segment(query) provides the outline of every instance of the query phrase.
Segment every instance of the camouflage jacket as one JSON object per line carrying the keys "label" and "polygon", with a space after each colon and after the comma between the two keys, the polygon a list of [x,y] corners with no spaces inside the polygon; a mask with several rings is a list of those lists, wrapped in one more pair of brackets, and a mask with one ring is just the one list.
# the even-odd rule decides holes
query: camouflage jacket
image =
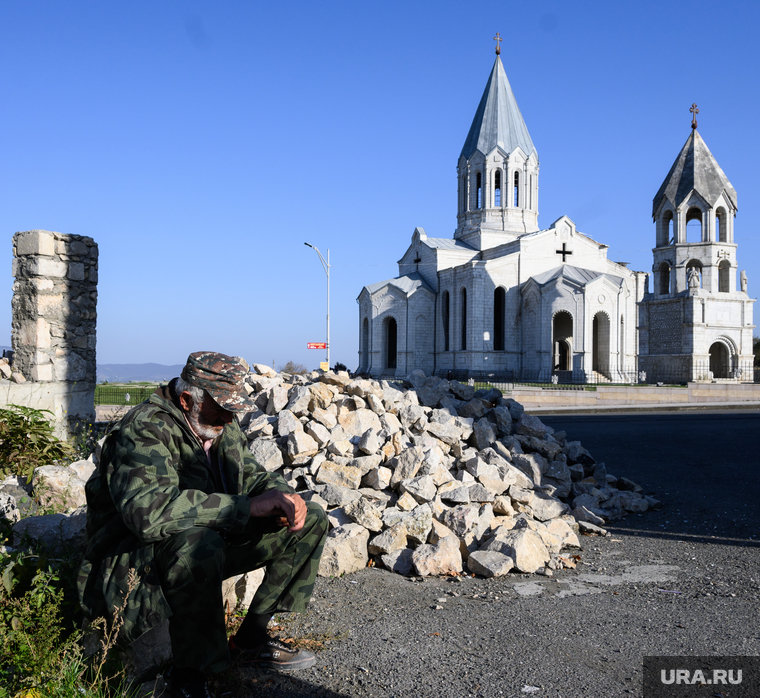
{"label": "camouflage jacket", "polygon": [[255,496],[269,489],[293,492],[280,476],[266,471],[253,459],[236,419],[227,425],[210,450],[212,461],[220,465],[214,474],[200,441],[191,430],[169,387],[159,388],[146,402],[135,407],[114,427],[105,440],[97,471],[87,483],[87,541],[77,581],[81,606],[90,618],[103,617],[112,622],[115,610],[123,606],[127,592],[129,571],[135,570],[139,579],[122,612],[123,625],[119,634],[120,642],[130,642],[172,614],[162,593],[153,561],[153,544],[191,527],[204,526],[235,533],[244,527],[249,517],[249,495]]}

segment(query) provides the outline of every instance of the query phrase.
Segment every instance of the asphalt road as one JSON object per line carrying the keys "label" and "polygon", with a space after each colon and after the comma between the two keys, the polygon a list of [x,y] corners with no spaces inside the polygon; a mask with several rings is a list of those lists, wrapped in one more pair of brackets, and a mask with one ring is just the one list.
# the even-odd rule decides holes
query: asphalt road
{"label": "asphalt road", "polygon": [[[319,579],[309,614],[285,626],[285,634],[328,641],[314,668],[294,675],[250,670],[239,675],[244,696],[408,696],[437,698],[538,696],[551,698],[642,696],[642,663],[644,655],[760,655],[760,551],[759,411],[734,413],[674,413],[540,417],[547,423],[583,443],[596,459],[606,462],[609,473],[633,479],[664,503],[662,510],[629,517],[609,527],[608,538],[584,537],[579,567],[547,577],[515,575],[489,580],[467,578],[410,580],[375,568],[337,579]],[[745,695],[732,685],[729,690],[707,689],[704,695],[736,698]]]}

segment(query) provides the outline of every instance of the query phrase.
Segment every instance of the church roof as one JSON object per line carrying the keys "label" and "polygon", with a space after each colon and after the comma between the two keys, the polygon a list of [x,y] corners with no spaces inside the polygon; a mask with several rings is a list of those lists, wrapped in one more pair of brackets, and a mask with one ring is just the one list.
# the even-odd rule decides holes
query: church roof
{"label": "church roof", "polygon": [[724,191],[734,207],[737,208],[737,193],[709,150],[699,133],[694,128],[653,200],[653,218],[664,199],[668,199],[674,207],[679,207],[694,189],[712,207]]}
{"label": "church roof", "polygon": [[432,238],[428,237],[422,241],[429,247],[434,249],[453,250],[457,250],[469,252],[477,251],[475,248],[459,240],[444,238]]}
{"label": "church roof", "polygon": [[403,276],[379,282],[365,287],[371,295],[381,288],[390,285],[394,286],[399,289],[408,296],[421,287],[432,292],[434,291],[418,272],[413,273]]}
{"label": "church roof", "polygon": [[623,278],[618,276],[577,267],[567,264],[565,264],[532,277],[541,287],[561,277],[566,278],[582,286],[584,286],[600,277],[604,277],[617,286],[621,286],[623,282]]}
{"label": "church roof", "polygon": [[528,157],[535,149],[513,93],[500,58],[498,54],[484,92],[478,107],[460,156],[469,159],[477,149],[486,156],[498,145],[509,155],[519,146]]}

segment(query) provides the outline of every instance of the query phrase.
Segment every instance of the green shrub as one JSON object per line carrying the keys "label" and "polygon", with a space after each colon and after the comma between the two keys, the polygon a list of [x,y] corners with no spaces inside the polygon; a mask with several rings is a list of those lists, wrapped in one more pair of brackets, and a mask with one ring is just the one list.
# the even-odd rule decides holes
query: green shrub
{"label": "green shrub", "polygon": [[73,453],[70,445],[58,439],[53,432],[53,426],[46,415],[54,416],[47,410],[41,410],[15,405],[0,408],[0,476],[17,475],[30,479],[35,467],[52,464],[55,460],[69,457]]}

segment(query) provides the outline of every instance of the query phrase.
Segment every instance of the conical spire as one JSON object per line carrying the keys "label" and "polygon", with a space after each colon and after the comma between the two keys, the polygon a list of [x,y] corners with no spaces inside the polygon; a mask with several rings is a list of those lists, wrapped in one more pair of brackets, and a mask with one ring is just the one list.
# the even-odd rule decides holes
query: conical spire
{"label": "conical spire", "polygon": [[497,55],[484,92],[474,118],[460,156],[469,159],[477,149],[486,156],[498,145],[509,155],[519,146],[528,157],[535,149],[511,88],[499,55]]}
{"label": "conical spire", "polygon": [[664,198],[668,199],[675,208],[679,207],[688,196],[693,189],[707,202],[710,207],[714,206],[721,194],[725,192],[732,205],[737,209],[737,196],[736,192],[696,129],[694,129],[690,135],[653,200],[653,218]]}

